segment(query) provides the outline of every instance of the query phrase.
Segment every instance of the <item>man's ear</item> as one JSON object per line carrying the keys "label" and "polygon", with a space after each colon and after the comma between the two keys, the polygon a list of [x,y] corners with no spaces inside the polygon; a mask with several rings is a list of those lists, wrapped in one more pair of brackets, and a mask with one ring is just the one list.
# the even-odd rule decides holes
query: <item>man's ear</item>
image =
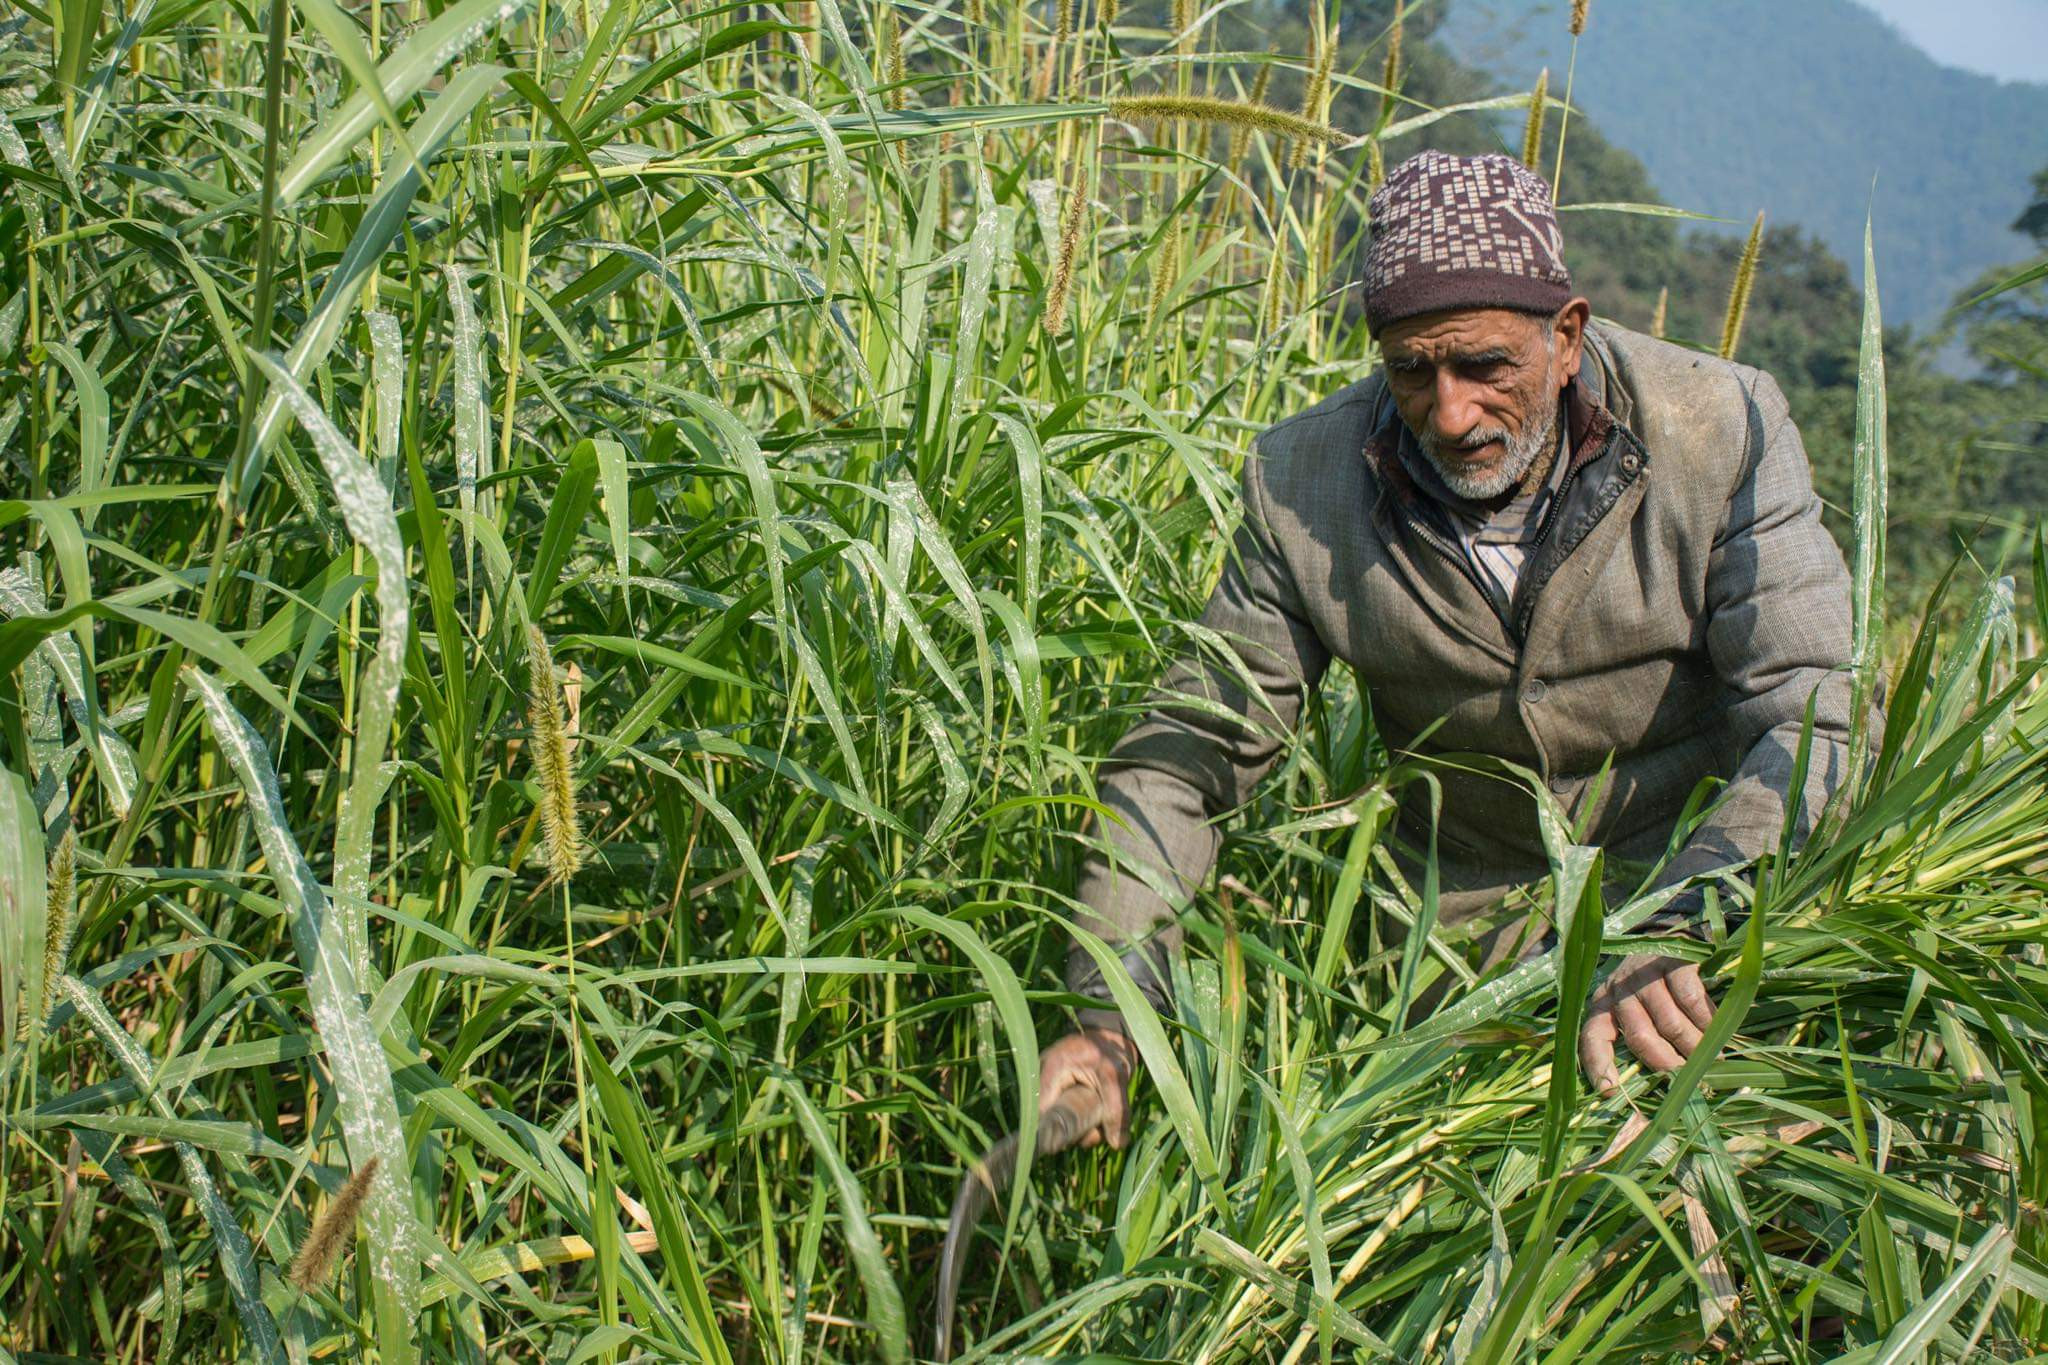
{"label": "man's ear", "polygon": [[1590,319],[1590,302],[1583,297],[1574,297],[1553,317],[1551,325],[1559,352],[1561,380],[1567,383],[1578,375],[1582,359],[1584,334]]}

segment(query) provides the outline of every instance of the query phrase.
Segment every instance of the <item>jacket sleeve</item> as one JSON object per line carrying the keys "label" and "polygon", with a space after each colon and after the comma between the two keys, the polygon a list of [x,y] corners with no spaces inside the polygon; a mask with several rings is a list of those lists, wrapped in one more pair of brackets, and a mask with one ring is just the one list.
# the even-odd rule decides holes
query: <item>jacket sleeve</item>
{"label": "jacket sleeve", "polygon": [[[1712,871],[1747,865],[1779,845],[1809,697],[1814,703],[1813,733],[1794,837],[1795,844],[1808,837],[1819,811],[1846,774],[1852,705],[1850,581],[1841,551],[1823,524],[1803,444],[1780,387],[1767,373],[1744,369],[1750,378],[1748,450],[1709,556],[1706,589],[1708,648],[1719,676],[1737,764],[1722,799],[1655,880],[1657,888]],[[1698,912],[1703,896],[1696,886],[1680,893],[1650,925],[1667,930]]]}
{"label": "jacket sleeve", "polygon": [[[1144,714],[1120,739],[1097,769],[1097,797],[1122,822],[1098,821],[1095,835],[1113,856],[1092,848],[1081,866],[1075,896],[1085,907],[1077,922],[1122,950],[1122,961],[1157,1010],[1170,1014],[1167,961],[1183,937],[1175,917],[1208,877],[1222,837],[1212,822],[1244,801],[1273,764],[1299,718],[1305,696],[1326,671],[1330,653],[1307,618],[1296,586],[1272,533],[1257,442],[1240,473],[1243,514],[1218,582],[1207,602],[1199,623],[1231,646],[1243,669],[1194,640],[1177,652],[1162,680],[1148,695]],[[1095,961],[1076,944],[1070,948],[1065,979],[1071,991],[1107,1002],[1109,996]],[[1081,1011],[1083,1025],[1119,1026],[1122,1016],[1112,1008]],[[1245,676],[1255,682],[1265,701],[1245,686]],[[1147,872],[1166,895],[1146,883]]]}

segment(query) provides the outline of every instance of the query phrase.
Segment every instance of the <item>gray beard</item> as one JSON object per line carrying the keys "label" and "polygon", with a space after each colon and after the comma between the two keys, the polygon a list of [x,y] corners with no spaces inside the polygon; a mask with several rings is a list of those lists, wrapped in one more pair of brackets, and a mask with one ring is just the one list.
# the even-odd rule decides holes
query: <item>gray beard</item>
{"label": "gray beard", "polygon": [[1502,426],[1477,427],[1452,448],[1470,450],[1498,441],[1504,443],[1505,457],[1490,474],[1467,474],[1460,464],[1442,458],[1443,447],[1430,432],[1416,433],[1417,444],[1443,483],[1457,496],[1472,501],[1486,501],[1518,485],[1544,450],[1555,440],[1558,414],[1554,405],[1540,427],[1528,427],[1522,433],[1511,434]]}

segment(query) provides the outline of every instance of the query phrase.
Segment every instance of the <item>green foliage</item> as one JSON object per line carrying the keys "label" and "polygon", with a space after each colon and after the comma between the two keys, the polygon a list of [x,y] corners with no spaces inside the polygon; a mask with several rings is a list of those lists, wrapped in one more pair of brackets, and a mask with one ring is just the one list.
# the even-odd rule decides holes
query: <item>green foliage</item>
{"label": "green foliage", "polygon": [[[876,11],[820,0],[776,12],[542,4],[195,4],[24,11],[0,31],[0,944],[0,1348],[14,1359],[852,1360],[909,1358],[923,1339],[942,1219],[966,1160],[1036,1109],[1035,1039],[1076,1003],[1059,985],[1091,777],[1216,580],[1249,437],[1374,363],[1342,287],[1372,162],[1363,142],[1290,148],[1281,132],[1109,115],[1126,95],[1237,96],[1255,80],[1222,15],[1167,54],[1158,14],[1128,7],[1112,29],[1051,9]],[[1958,631],[1924,633],[1901,667],[1871,777],[1839,828],[1764,881],[1746,934],[1712,950],[1726,1054],[1597,1102],[1551,1066],[1592,965],[1654,907],[1603,901],[1597,858],[1554,823],[1564,950],[1481,980],[1384,856],[1392,793],[1429,770],[1387,761],[1357,689],[1338,676],[1224,848],[1235,908],[1195,906],[1178,1021],[1140,1020],[1149,1096],[1131,1150],[1027,1163],[971,1269],[962,1330],[979,1358],[1098,1350],[1128,1358],[1684,1358],[1720,1347],[1797,1360],[2042,1342],[2048,824],[2047,717],[2010,583],[1991,579]],[[1417,7],[1385,150],[1490,132],[1501,105],[1441,119],[1418,91],[1452,77]],[[1592,124],[1571,121],[1566,176],[1588,199],[1642,201]],[[1378,125],[1378,47],[1343,49],[1328,118],[1352,134]],[[1090,196],[1061,330],[1042,325],[1074,186]],[[1576,240],[1666,243],[1668,219],[1588,212]],[[1766,241],[1744,351],[1771,346],[1772,313],[1777,237]],[[1295,109],[1307,47],[1281,46],[1268,103]]]}

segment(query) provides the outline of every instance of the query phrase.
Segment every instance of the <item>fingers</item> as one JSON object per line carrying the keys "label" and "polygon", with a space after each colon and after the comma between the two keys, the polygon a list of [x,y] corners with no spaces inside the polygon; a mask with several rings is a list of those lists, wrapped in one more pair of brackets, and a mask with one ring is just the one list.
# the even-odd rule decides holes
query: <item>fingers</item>
{"label": "fingers", "polygon": [[1689,962],[1665,976],[1665,983],[1675,1001],[1699,1029],[1704,1030],[1711,1024],[1715,1007],[1702,981],[1697,964]]}
{"label": "fingers", "polygon": [[1604,985],[1595,992],[1580,1034],[1579,1051],[1581,1066],[1588,1077],[1604,1096],[1618,1093],[1620,1080],[1613,1049],[1616,1032],[1611,998]]}
{"label": "fingers", "polygon": [[1103,1061],[1104,1083],[1101,1092],[1105,1118],[1097,1131],[1117,1150],[1125,1148],[1129,1143],[1131,1110],[1128,1082],[1138,1062],[1135,1045],[1129,1035],[1119,1030],[1098,1030],[1090,1030],[1090,1036],[1097,1040]]}
{"label": "fingers", "polygon": [[1076,1145],[1086,1149],[1106,1141],[1120,1150],[1129,1139],[1129,1107],[1125,1096],[1130,1066],[1118,1043],[1090,1032],[1063,1037],[1040,1054],[1039,1110],[1042,1115],[1071,1087],[1084,1087],[1094,1092],[1100,1101],[1102,1121],[1079,1136]]}
{"label": "fingers", "polygon": [[[1079,1035],[1071,1035],[1061,1039],[1042,1051],[1038,1091],[1038,1108],[1041,1116],[1054,1106],[1068,1089],[1076,1085],[1094,1087],[1084,1044],[1086,1040]],[[1101,1139],[1092,1129],[1079,1138],[1078,1145],[1084,1147],[1093,1145]]]}
{"label": "fingers", "polygon": [[1130,1138],[1130,1106],[1126,1091],[1120,1087],[1107,1098],[1105,1119],[1098,1132],[1106,1130],[1107,1140],[1112,1149],[1121,1150],[1128,1146]]}
{"label": "fingers", "polygon": [[[1099,1145],[1104,1139],[1104,1128],[1108,1121],[1110,1102],[1106,1098],[1103,1107],[1104,1120],[1082,1132],[1075,1141],[1074,1145],[1084,1149]],[[1074,1074],[1068,1084],[1100,1091],[1093,1078],[1080,1074]],[[1040,1110],[1042,1116],[1069,1086],[1062,1086],[1048,1099],[1042,1092]]]}
{"label": "fingers", "polygon": [[1135,1043],[1128,1034],[1119,1029],[1090,1028],[1085,1036],[1095,1041],[1098,1051],[1103,1054],[1112,1065],[1119,1083],[1126,1083],[1138,1065],[1138,1053]]}
{"label": "fingers", "polygon": [[[1077,1061],[1066,1063],[1048,1071],[1041,1076],[1038,1107],[1041,1116],[1053,1107],[1069,1089],[1078,1087],[1094,1091],[1103,1100],[1105,1115],[1110,1108],[1109,1092],[1092,1066]],[[1084,1148],[1095,1146],[1103,1140],[1102,1127],[1099,1123],[1078,1136],[1077,1145]]]}
{"label": "fingers", "polygon": [[[1086,1149],[1107,1141],[1111,1147],[1119,1150],[1127,1145],[1129,1138],[1129,1106],[1124,1087],[1113,1078],[1098,1072],[1084,1072],[1075,1074],[1072,1084],[1087,1087],[1096,1093],[1100,1106],[1100,1120],[1080,1136],[1076,1145]],[[1042,1113],[1047,1103],[1042,1099],[1041,1108]]]}
{"label": "fingers", "polygon": [[1623,1038],[1634,1055],[1644,1064],[1661,1071],[1676,1070],[1684,1060],[1659,1033],[1638,993],[1617,995],[1615,1002],[1615,1017]]}
{"label": "fingers", "polygon": [[1689,1057],[1701,1039],[1702,1033],[1677,1003],[1668,987],[1666,977],[1658,976],[1647,981],[1637,993],[1637,998],[1643,1005],[1654,1027],[1680,1058]]}
{"label": "fingers", "polygon": [[1589,1079],[1605,1096],[1615,1094],[1621,1085],[1613,1047],[1617,1034],[1644,1066],[1660,1071],[1676,1071],[1697,1048],[1714,1014],[1714,1005],[1703,984],[1696,964],[1669,958],[1639,955],[1623,959],[1590,999],[1579,1043],[1580,1065]]}

